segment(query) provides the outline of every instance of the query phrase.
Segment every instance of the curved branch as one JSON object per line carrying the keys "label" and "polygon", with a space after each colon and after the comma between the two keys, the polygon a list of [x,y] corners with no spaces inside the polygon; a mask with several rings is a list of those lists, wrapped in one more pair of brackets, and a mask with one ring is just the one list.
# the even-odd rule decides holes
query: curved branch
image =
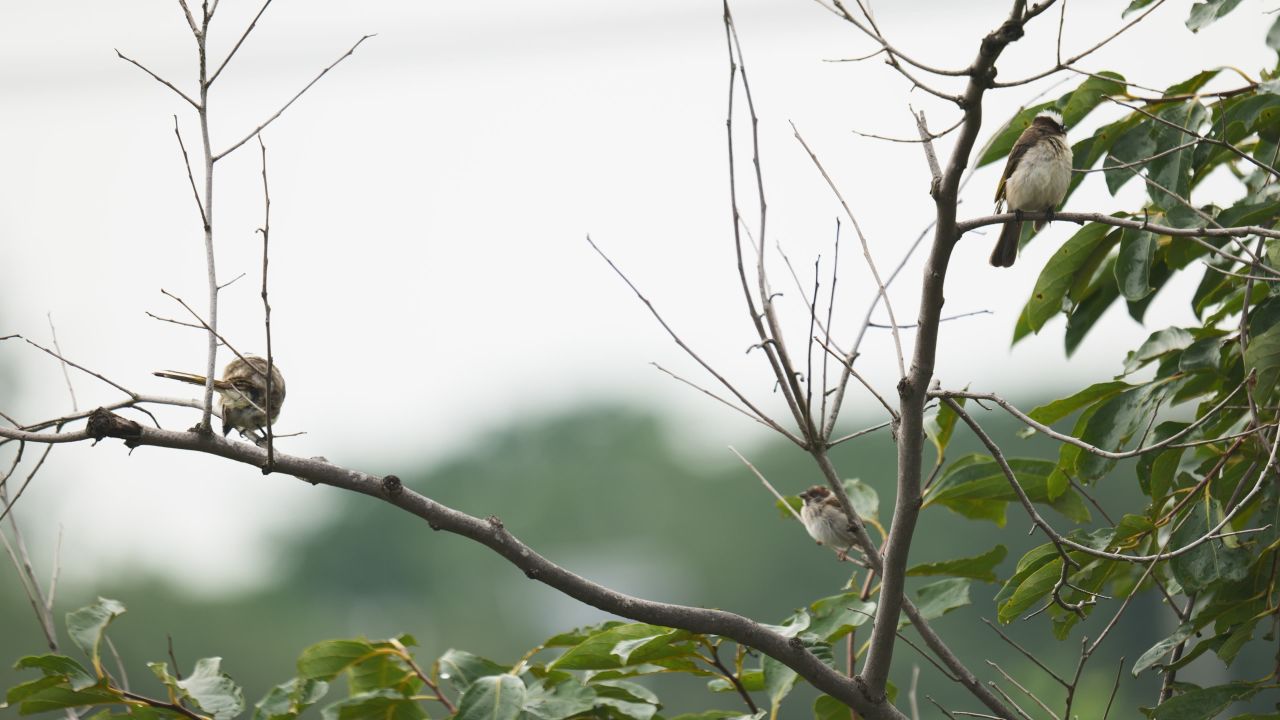
{"label": "curved branch", "polygon": [[993,393],[978,393],[963,391],[930,391],[930,397],[946,400],[953,398],[963,398],[995,403],[1011,415],[1043,435],[1080,448],[1091,454],[1114,460],[1131,458],[1172,445],[1202,425],[1222,408],[1246,385],[1243,381],[1238,387],[1229,394],[1219,403],[1181,431],[1159,442],[1127,451],[1109,451],[1090,444],[1076,437],[1055,431],[1050,427],[1035,420],[1001,397]]}
{"label": "curved branch", "polygon": [[1084,51],[1072,57],[1057,63],[1054,67],[1034,75],[1015,81],[994,83],[991,87],[1000,88],[1012,87],[1030,83],[1066,69],[1075,63],[1105,46],[1114,40],[1120,35],[1139,23],[1163,4],[1166,0],[1158,0],[1140,15],[1103,40]]}
{"label": "curved branch", "polygon": [[[273,469],[313,484],[321,484],[374,497],[425,520],[431,528],[460,535],[488,547],[533,579],[591,606],[632,620],[725,637],[754,648],[786,665],[816,687],[853,708],[868,720],[905,720],[906,716],[887,703],[872,703],[865,697],[859,678],[848,678],[805,649],[799,638],[788,638],[764,625],[736,613],[653,601],[626,595],[590,581],[548,560],[513,535],[496,516],[481,519],[447,507],[404,486],[396,476],[379,477],[317,459],[303,458],[275,452]],[[24,433],[30,441],[39,442],[113,438],[123,439],[128,448],[147,446],[199,452],[260,468],[267,464],[267,450],[244,442],[230,441],[216,435],[149,428],[100,409],[92,415],[86,428],[77,432],[40,436],[0,427],[0,436],[13,437]]]}

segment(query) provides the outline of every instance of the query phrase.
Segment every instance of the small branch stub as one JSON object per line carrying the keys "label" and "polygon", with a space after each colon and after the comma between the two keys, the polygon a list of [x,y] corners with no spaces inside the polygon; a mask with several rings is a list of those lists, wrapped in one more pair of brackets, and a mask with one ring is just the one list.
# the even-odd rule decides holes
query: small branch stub
{"label": "small branch stub", "polygon": [[87,431],[97,442],[108,437],[125,439],[127,445],[132,446],[129,441],[139,438],[142,432],[142,428],[138,423],[99,407],[90,414],[87,423]]}

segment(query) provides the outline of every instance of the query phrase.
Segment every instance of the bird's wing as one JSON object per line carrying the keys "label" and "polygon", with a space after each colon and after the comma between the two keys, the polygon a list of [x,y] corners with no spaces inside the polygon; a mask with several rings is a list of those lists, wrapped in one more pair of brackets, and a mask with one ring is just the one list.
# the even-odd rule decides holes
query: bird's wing
{"label": "bird's wing", "polygon": [[1035,138],[1030,125],[1020,134],[1008,156],[1005,168],[998,184],[995,199],[998,204],[1005,199],[1005,184],[1007,180],[1015,171],[1022,157],[1033,144]]}

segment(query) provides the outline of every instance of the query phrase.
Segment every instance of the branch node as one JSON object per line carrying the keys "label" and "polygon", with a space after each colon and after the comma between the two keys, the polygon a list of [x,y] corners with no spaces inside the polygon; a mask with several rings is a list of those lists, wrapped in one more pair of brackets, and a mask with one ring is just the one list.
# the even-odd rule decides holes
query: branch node
{"label": "branch node", "polygon": [[497,515],[491,515],[486,518],[486,522],[493,528],[500,531],[505,529],[503,522]]}
{"label": "branch node", "polygon": [[382,480],[382,489],[388,497],[393,499],[398,497],[403,492],[403,485],[401,480],[395,475],[387,475]]}
{"label": "branch node", "polygon": [[124,439],[129,447],[133,447],[130,441],[140,438],[142,429],[140,424],[99,407],[90,414],[87,424],[88,432],[97,442],[107,437]]}

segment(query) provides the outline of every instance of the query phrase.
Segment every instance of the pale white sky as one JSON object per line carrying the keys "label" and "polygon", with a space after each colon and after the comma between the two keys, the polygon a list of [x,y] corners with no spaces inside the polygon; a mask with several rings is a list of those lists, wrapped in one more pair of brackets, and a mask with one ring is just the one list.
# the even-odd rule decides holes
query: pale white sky
{"label": "pale white sky", "polygon": [[[757,426],[655,371],[650,360],[708,383],[583,240],[588,232],[626,270],[689,343],[766,406],[779,410],[762,357],[743,353],[753,340],[732,261],[724,139],[727,67],[718,1],[424,3],[279,0],[213,89],[213,144],[220,149],[242,136],[365,33],[378,33],[267,130],[273,203],[271,283],[275,353],[290,388],[278,431],[308,433],[280,447],[377,472],[399,471],[464,447],[489,428],[595,399],[623,399],[661,409],[690,430],[685,443],[707,454],[760,439]],[[16,331],[46,342],[51,312],[65,354],[143,393],[180,394],[182,389],[150,375],[152,369],[203,369],[204,336],[144,315],[183,316],[161,287],[204,309],[205,273],[199,223],[171,127],[176,112],[193,153],[199,140],[190,107],[114,54],[115,47],[190,90],[194,76],[194,43],[175,4],[74,2],[0,5],[0,336]],[[803,274],[820,252],[827,269],[838,206],[789,130],[793,120],[842,188],[886,273],[931,216],[927,169],[919,147],[859,138],[850,129],[912,137],[908,103],[927,110],[934,129],[950,125],[956,114],[876,61],[825,63],[874,49],[860,34],[807,0],[741,0],[734,4],[759,114],[769,204],[769,244],[779,240]],[[202,589],[246,587],[271,572],[271,539],[324,513],[326,491],[212,458],[111,444],[58,448],[23,504],[31,541],[47,549],[62,522],[73,579],[140,564]],[[993,234],[961,242],[948,279],[947,312],[994,311],[944,326],[937,372],[944,383],[1025,395],[1119,372],[1119,349],[1135,347],[1148,333],[1115,307],[1069,363],[1061,352],[1061,323],[1010,351],[1011,328],[1045,258],[1072,229],[1060,223],[1034,244],[1012,271],[987,266]],[[1273,19],[1255,2],[1195,37],[1183,25],[1189,2],[1169,2],[1122,42],[1081,63],[1159,88],[1209,65],[1232,64],[1254,74],[1275,61],[1260,41]],[[259,225],[262,211],[257,147],[248,145],[219,165],[216,202],[219,279],[247,275],[222,293],[221,329],[241,350],[262,352]],[[970,62],[981,35],[1004,19],[1007,2],[880,2],[880,25],[901,47],[934,64],[959,68]],[[26,422],[64,412],[70,403],[57,364],[21,343],[0,344],[0,363],[17,370],[19,396],[0,398],[0,408]],[[836,316],[844,345],[874,292],[852,235],[845,232]],[[1120,3],[1071,3],[1063,52],[1086,48],[1118,26]],[[1033,73],[1053,63],[1055,12],[1001,58],[1005,77]],[[888,392],[896,379],[889,334],[872,330],[859,363]],[[258,4],[224,0],[212,34],[217,56],[230,46]],[[991,95],[983,141],[1016,109],[1052,81]],[[784,293],[793,347],[803,342],[808,319],[783,265],[773,262],[774,286]],[[1121,200],[1109,198],[1096,175],[1071,200],[1070,209],[1106,211],[1136,205],[1136,186]],[[961,215],[988,214],[998,169],[992,165],[970,183]],[[919,258],[892,289],[899,322],[914,322]],[[1152,330],[1190,315],[1174,287],[1148,314]],[[119,399],[111,387],[75,376],[82,408]],[[157,412],[168,426],[185,427],[195,415],[171,408]],[[873,415],[867,396],[853,393],[850,414]]]}

